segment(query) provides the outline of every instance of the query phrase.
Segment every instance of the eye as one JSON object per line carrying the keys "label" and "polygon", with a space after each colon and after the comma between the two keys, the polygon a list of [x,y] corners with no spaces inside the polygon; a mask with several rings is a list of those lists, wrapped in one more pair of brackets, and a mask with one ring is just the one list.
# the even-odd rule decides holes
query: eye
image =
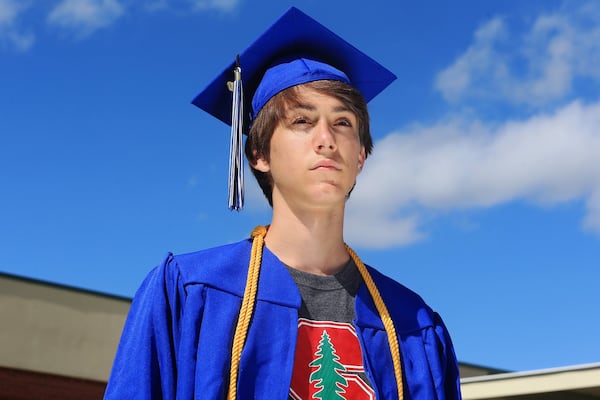
{"label": "eye", "polygon": [[298,125],[305,124],[309,123],[309,121],[306,117],[300,116],[294,118],[292,123],[295,125]]}
{"label": "eye", "polygon": [[352,127],[353,125],[352,121],[346,118],[342,118],[337,121],[336,121],[335,125],[340,126],[348,127]]}

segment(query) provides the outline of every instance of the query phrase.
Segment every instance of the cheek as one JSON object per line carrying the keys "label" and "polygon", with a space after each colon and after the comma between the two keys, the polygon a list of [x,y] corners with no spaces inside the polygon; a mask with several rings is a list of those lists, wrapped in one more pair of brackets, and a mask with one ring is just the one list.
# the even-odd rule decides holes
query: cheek
{"label": "cheek", "polygon": [[282,159],[297,158],[308,149],[313,148],[307,135],[304,136],[291,134],[283,138],[278,138],[278,140],[272,140],[270,149],[271,159],[276,157]]}
{"label": "cheek", "polygon": [[291,149],[286,146],[282,146],[281,144],[277,144],[273,143],[271,147],[270,154],[270,162],[269,162],[271,171],[276,170],[275,173],[285,173],[297,163],[294,160],[296,159],[296,151],[292,147]]}
{"label": "cheek", "polygon": [[347,143],[347,151],[348,157],[351,157],[353,161],[360,162],[363,160],[362,154],[363,152],[363,148],[357,140],[351,140],[353,141]]}
{"label": "cheek", "polygon": [[270,160],[271,164],[277,164],[286,153],[285,149],[280,146],[276,144],[272,144],[271,146],[270,153]]}

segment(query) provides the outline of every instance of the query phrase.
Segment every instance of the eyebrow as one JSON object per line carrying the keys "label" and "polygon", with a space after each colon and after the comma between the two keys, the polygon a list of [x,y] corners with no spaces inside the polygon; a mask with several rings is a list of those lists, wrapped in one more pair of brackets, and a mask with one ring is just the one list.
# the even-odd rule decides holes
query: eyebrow
{"label": "eyebrow", "polygon": [[[293,110],[300,109],[310,111],[315,111],[316,107],[313,105],[309,103],[298,103],[288,108],[290,109],[288,110]],[[348,107],[344,105],[340,105],[335,107],[334,107],[333,111],[336,112],[348,112],[353,113],[351,109]]]}

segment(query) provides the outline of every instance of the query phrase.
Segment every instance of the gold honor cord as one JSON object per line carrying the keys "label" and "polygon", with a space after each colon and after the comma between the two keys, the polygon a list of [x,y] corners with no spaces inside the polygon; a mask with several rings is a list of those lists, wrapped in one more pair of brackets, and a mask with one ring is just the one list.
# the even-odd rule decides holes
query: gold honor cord
{"label": "gold honor cord", "polygon": [[397,384],[398,396],[398,400],[403,400],[403,391],[402,370],[399,343],[393,321],[383,300],[374,282],[367,269],[358,256],[347,244],[345,244],[347,251],[354,261],[375,303],[375,305],[382,321],[387,335],[393,362],[394,372]]}
{"label": "gold honor cord", "polygon": [[263,226],[258,226],[250,233],[253,241],[247,279],[244,294],[232,345],[232,354],[228,395],[227,400],[236,400],[237,396],[237,379],[242,350],[246,339],[255,304],[258,285],[258,281],[262,258],[262,250],[267,229]]}
{"label": "gold honor cord", "polygon": [[[244,294],[232,345],[232,356],[230,373],[229,388],[227,400],[237,400],[237,380],[242,350],[246,339],[256,300],[259,274],[262,260],[262,251],[267,228],[263,226],[257,226],[250,235],[253,241],[247,279]],[[368,271],[356,253],[346,244],[346,249],[354,261],[374,301],[385,328],[392,356],[394,369],[397,385],[399,400],[403,400],[403,393],[402,374],[399,345],[393,322],[377,288]]]}

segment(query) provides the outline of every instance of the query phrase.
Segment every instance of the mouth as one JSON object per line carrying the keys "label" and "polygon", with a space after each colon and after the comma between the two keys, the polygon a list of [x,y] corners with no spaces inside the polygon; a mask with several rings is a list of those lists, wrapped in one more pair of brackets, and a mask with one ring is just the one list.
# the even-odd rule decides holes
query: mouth
{"label": "mouth", "polygon": [[318,162],[312,166],[311,170],[328,170],[337,171],[342,170],[336,162],[332,160],[326,159],[327,160],[322,160]]}

